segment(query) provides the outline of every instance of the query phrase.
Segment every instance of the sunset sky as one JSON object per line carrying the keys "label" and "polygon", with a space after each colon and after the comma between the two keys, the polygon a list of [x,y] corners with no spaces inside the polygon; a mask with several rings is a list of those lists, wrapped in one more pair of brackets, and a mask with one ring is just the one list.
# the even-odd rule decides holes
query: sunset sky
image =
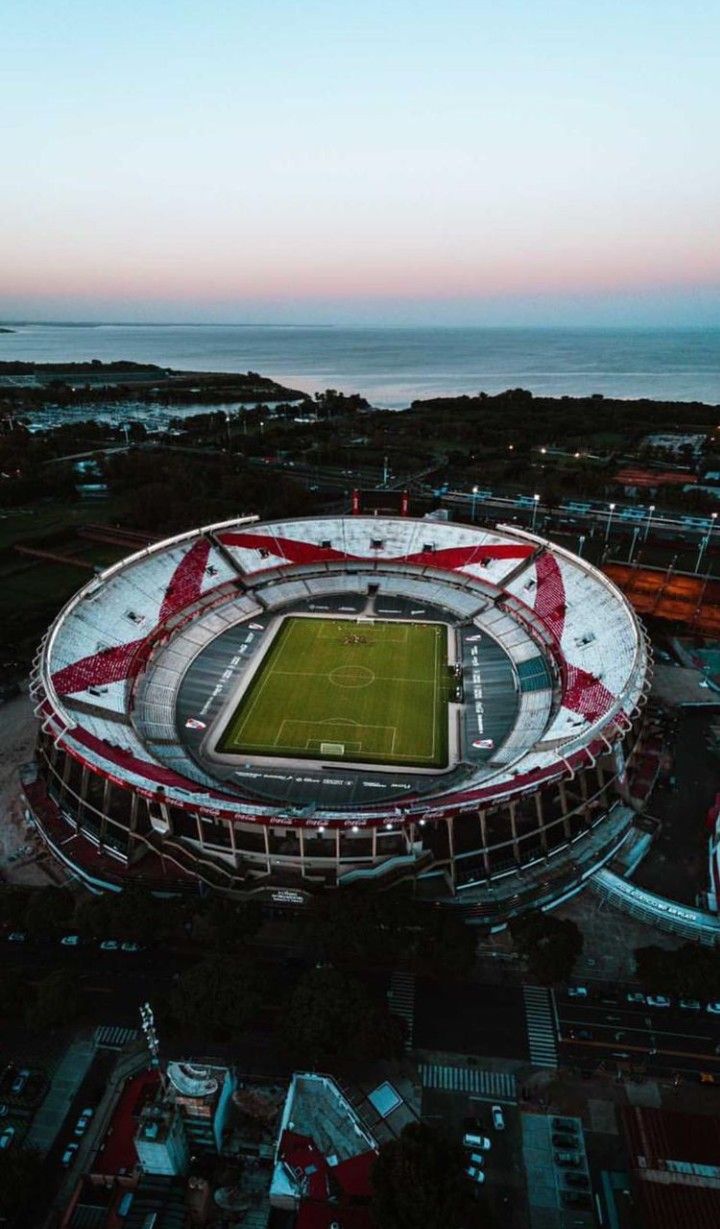
{"label": "sunset sky", "polygon": [[362,0],[65,0],[26,0],[5,7],[2,26],[2,226],[0,230],[0,317],[10,318],[375,323],[606,323],[711,324],[720,322],[720,160],[718,156],[720,9],[706,0],[585,3],[581,0]]}

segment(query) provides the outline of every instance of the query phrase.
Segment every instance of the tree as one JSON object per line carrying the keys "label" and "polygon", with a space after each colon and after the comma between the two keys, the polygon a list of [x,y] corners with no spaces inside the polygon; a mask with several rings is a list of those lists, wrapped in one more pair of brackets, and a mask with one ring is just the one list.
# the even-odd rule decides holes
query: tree
{"label": "tree", "polygon": [[10,931],[24,928],[29,901],[33,891],[25,886],[3,885],[0,889],[0,924]]}
{"label": "tree", "polygon": [[16,1021],[22,1017],[28,999],[29,987],[26,977],[19,970],[6,968],[0,981],[0,1019],[7,1022]]}
{"label": "tree", "polygon": [[651,945],[635,949],[634,955],[637,977],[644,989],[652,993],[674,994],[684,998],[709,999],[720,998],[720,958],[716,951],[688,942],[673,950]]}
{"label": "tree", "polygon": [[436,908],[415,899],[404,891],[377,894],[348,890],[314,898],[309,917],[308,936],[322,956],[337,967],[361,970],[376,967],[395,967],[400,963],[416,972],[442,977],[464,976],[469,972],[475,959],[476,937],[472,928],[466,926],[459,914],[448,908]]}
{"label": "tree", "polygon": [[583,947],[583,937],[578,927],[569,919],[560,919],[546,913],[539,911],[522,915],[509,923],[510,932],[517,951],[525,959],[529,971],[535,975],[541,983],[548,985],[567,980],[570,976]]}
{"label": "tree", "polygon": [[75,1020],[78,1014],[78,981],[74,974],[61,969],[53,972],[37,983],[34,994],[26,1008],[26,1020],[28,1027],[37,1032],[42,1032],[64,1026]]}
{"label": "tree", "polygon": [[403,1049],[404,1030],[401,1022],[389,1014],[386,1005],[377,1003],[361,983],[351,976],[331,967],[319,967],[309,971],[297,983],[281,1023],[281,1044],[292,1061],[305,1067],[332,1069],[350,1057],[355,1061],[400,1057]]}
{"label": "tree", "polygon": [[165,1013],[171,1026],[184,1031],[197,1032],[210,1039],[217,1041],[232,1040],[256,1020],[262,1002],[263,972],[251,955],[246,954],[242,957],[211,956],[192,966],[182,973],[166,1004]]}
{"label": "tree", "polygon": [[193,939],[201,939],[206,946],[219,950],[234,950],[244,945],[250,937],[257,933],[262,921],[261,907],[255,902],[235,902],[213,894],[205,899],[194,920],[193,931]]}
{"label": "tree", "polygon": [[460,1146],[435,1129],[421,1121],[406,1126],[399,1137],[382,1145],[371,1176],[372,1193],[371,1212],[379,1229],[457,1229],[462,1224],[468,1201],[469,1184],[464,1172],[464,1155]]}
{"label": "tree", "polygon": [[19,1148],[11,1148],[0,1152],[0,1221],[15,1224],[29,1224],[26,1216],[39,1191],[43,1189],[45,1170],[43,1160],[40,1154],[32,1150]]}
{"label": "tree", "polygon": [[25,926],[31,934],[40,935],[60,934],[71,922],[74,910],[74,899],[68,891],[52,886],[35,890],[29,899],[25,915]]}

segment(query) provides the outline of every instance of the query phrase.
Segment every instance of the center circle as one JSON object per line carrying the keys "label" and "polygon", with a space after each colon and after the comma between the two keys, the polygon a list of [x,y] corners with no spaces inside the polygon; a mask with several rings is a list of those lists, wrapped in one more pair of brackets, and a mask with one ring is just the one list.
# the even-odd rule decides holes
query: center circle
{"label": "center circle", "polygon": [[337,668],[330,672],[329,677],[330,682],[338,686],[349,687],[364,687],[370,685],[375,679],[375,673],[366,666],[358,665],[345,665]]}

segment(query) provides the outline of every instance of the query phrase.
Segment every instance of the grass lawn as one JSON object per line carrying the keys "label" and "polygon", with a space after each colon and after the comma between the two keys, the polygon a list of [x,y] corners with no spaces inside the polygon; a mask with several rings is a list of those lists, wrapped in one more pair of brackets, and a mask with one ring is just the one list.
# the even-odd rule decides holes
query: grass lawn
{"label": "grass lawn", "polygon": [[374,621],[286,618],[264,660],[239,703],[219,742],[219,750],[226,752],[439,768],[448,764],[448,700],[452,678],[447,664],[447,634],[444,625]]}

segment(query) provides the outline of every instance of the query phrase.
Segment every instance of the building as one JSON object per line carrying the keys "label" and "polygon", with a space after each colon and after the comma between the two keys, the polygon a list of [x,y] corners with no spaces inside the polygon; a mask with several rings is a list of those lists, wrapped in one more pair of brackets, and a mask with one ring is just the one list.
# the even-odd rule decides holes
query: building
{"label": "building", "polygon": [[632,1191],[641,1229],[710,1229],[720,1223],[720,1117],[680,1113],[648,1108],[625,1106],[622,1112],[626,1147],[630,1163]]}
{"label": "building", "polygon": [[171,1101],[164,1101],[146,1106],[142,1114],[134,1141],[135,1150],[142,1170],[149,1174],[178,1176],[187,1173],[190,1153],[184,1119],[179,1107]]}
{"label": "building", "polygon": [[[60,612],[41,644],[32,673],[32,692],[41,724],[37,747],[38,778],[24,785],[28,805],[50,850],[93,890],[117,891],[131,881],[159,891],[197,890],[198,883],[236,897],[297,907],[317,891],[364,883],[382,889],[404,879],[415,881],[418,897],[464,907],[470,917],[489,924],[568,895],[615,853],[633,823],[627,786],[642,739],[642,711],[649,687],[650,660],[647,640],[637,617],[615,585],[592,565],[533,533],[502,526],[492,530],[428,519],[356,515],[262,523],[251,517],[201,528],[144,549],[92,579]],[[436,771],[412,762],[364,762],[351,740],[308,741],[301,755],[221,751],[233,710],[266,664],[284,625],[291,619],[345,619],[352,633],[343,643],[365,643],[373,626],[398,625],[407,639],[412,625],[434,626],[454,686],[445,714],[448,756]],[[339,681],[359,687],[367,677],[362,668]]]}
{"label": "building", "polygon": [[351,1229],[365,1229],[370,1225],[368,1210],[371,1194],[370,1175],[378,1153],[377,1143],[331,1077],[312,1073],[296,1073],[291,1080],[279,1127],[270,1193],[270,1206],[296,1213],[295,1229],[327,1229],[335,1223]]}

